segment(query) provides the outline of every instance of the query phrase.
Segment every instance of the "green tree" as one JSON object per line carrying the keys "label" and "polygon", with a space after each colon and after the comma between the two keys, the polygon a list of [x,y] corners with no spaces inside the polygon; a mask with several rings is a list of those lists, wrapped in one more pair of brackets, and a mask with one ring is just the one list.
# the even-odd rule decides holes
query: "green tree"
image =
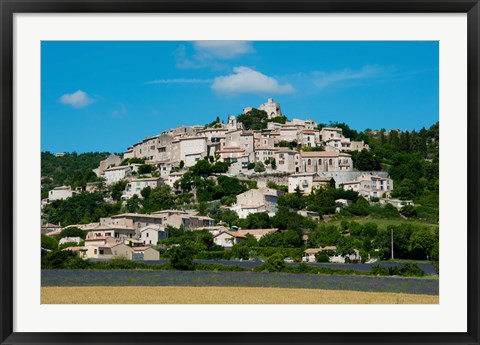
{"label": "green tree", "polygon": [[177,270],[194,270],[194,265],[193,260],[196,253],[192,245],[188,244],[184,244],[177,247],[173,247],[173,248],[169,250],[170,263],[173,268]]}
{"label": "green tree", "polygon": [[404,216],[408,218],[415,217],[417,216],[417,211],[415,207],[410,205],[406,205],[401,208],[400,213]]}
{"label": "green tree", "polygon": [[254,170],[256,172],[263,172],[267,169],[265,169],[265,165],[263,164],[264,163],[259,161],[255,163]]}
{"label": "green tree", "polygon": [[83,239],[87,238],[86,237],[86,231],[82,230],[77,227],[70,227],[63,229],[59,237],[61,238],[70,237],[79,237]]}
{"label": "green tree", "polygon": [[111,195],[112,199],[117,200],[117,201],[121,199],[121,195],[122,196],[127,184],[128,184],[128,181],[124,180],[122,180],[113,184],[111,188]]}
{"label": "green tree", "polygon": [[221,220],[224,222],[230,225],[231,226],[235,224],[239,219],[239,217],[237,213],[236,212],[229,209],[225,209],[222,211]]}
{"label": "green tree", "polygon": [[267,128],[268,116],[264,110],[253,109],[246,113],[247,114],[242,114],[237,116],[237,121],[242,123],[247,130],[261,130]]}
{"label": "green tree", "polygon": [[41,237],[41,248],[46,249],[53,251],[58,249],[58,241],[55,237],[51,236],[47,236],[42,234]]}
{"label": "green tree", "polygon": [[149,197],[142,200],[139,202],[143,205],[142,211],[146,213],[151,213],[157,211],[174,208],[175,204],[175,199],[173,195],[169,186],[167,185],[162,185],[159,187],[151,189],[151,192],[149,193]]}
{"label": "green tree", "polygon": [[269,257],[266,262],[265,267],[269,272],[281,272],[286,266],[283,255],[279,253],[276,253]]}
{"label": "green tree", "polygon": [[352,154],[355,168],[360,171],[367,171],[380,170],[380,165],[376,160],[372,152],[365,149],[361,150],[363,151],[357,152]]}
{"label": "green tree", "polygon": [[139,166],[138,167],[138,173],[141,174],[147,174],[152,173],[153,169],[154,170],[152,165],[148,164],[143,164]]}

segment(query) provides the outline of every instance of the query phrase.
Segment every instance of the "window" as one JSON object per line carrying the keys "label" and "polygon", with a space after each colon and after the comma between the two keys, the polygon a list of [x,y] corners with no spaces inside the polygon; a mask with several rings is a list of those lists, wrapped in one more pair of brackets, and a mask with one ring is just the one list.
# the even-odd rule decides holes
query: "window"
{"label": "window", "polygon": [[104,255],[104,250],[102,249],[100,249],[99,252],[100,255]]}
{"label": "window", "polygon": [[329,159],[329,165],[332,165],[333,164],[333,160],[331,159]]}
{"label": "window", "polygon": [[94,253],[96,256],[97,253],[97,249],[94,249]]}
{"label": "window", "polygon": [[307,164],[310,165],[311,165],[311,159],[308,159]]}
{"label": "window", "polygon": [[319,165],[323,164],[322,163],[322,159],[319,159],[318,162]]}
{"label": "window", "polygon": [[146,236],[147,237],[149,237],[149,233],[147,231]]}

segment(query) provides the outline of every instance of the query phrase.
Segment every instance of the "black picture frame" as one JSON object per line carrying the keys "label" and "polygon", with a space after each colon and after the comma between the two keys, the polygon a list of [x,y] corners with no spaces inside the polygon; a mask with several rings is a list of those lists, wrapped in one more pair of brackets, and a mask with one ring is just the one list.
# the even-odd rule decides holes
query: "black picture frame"
{"label": "black picture frame", "polygon": [[[479,157],[479,101],[480,96],[479,59],[480,5],[478,0],[408,0],[398,1],[376,0],[302,0],[298,1],[284,0],[198,0],[123,0],[119,1],[103,0],[78,0],[74,1],[60,0],[0,0],[1,22],[0,59],[1,68],[0,102],[1,106],[0,127],[1,146],[0,155],[0,336],[1,344],[159,344],[206,344],[221,343],[254,344],[280,343],[303,344],[327,343],[336,344],[408,344],[479,344],[479,234]],[[468,309],[466,333],[317,333],[313,330],[309,333],[229,333],[227,337],[224,333],[19,333],[13,332],[13,199],[21,196],[14,196],[12,184],[15,177],[13,169],[13,33],[13,17],[15,13],[173,13],[316,13],[468,13],[468,158],[468,252]]]}

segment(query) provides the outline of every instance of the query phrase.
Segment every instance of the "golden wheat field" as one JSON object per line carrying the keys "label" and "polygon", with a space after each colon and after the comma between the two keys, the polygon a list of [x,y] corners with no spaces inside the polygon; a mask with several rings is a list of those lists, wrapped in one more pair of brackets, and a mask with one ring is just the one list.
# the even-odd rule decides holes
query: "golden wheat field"
{"label": "golden wheat field", "polygon": [[307,289],[279,288],[220,287],[136,287],[132,286],[122,287],[42,287],[41,294],[42,304],[439,304],[439,296],[392,293],[385,293],[350,291]]}

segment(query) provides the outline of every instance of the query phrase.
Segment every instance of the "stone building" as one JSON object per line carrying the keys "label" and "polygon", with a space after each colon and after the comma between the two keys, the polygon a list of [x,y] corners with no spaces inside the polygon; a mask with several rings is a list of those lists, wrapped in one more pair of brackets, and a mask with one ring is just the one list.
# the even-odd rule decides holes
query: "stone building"
{"label": "stone building", "polygon": [[301,171],[304,172],[312,173],[333,171],[337,172],[344,171],[353,171],[353,162],[351,157],[349,154],[338,152],[314,151],[300,152],[301,166]]}

